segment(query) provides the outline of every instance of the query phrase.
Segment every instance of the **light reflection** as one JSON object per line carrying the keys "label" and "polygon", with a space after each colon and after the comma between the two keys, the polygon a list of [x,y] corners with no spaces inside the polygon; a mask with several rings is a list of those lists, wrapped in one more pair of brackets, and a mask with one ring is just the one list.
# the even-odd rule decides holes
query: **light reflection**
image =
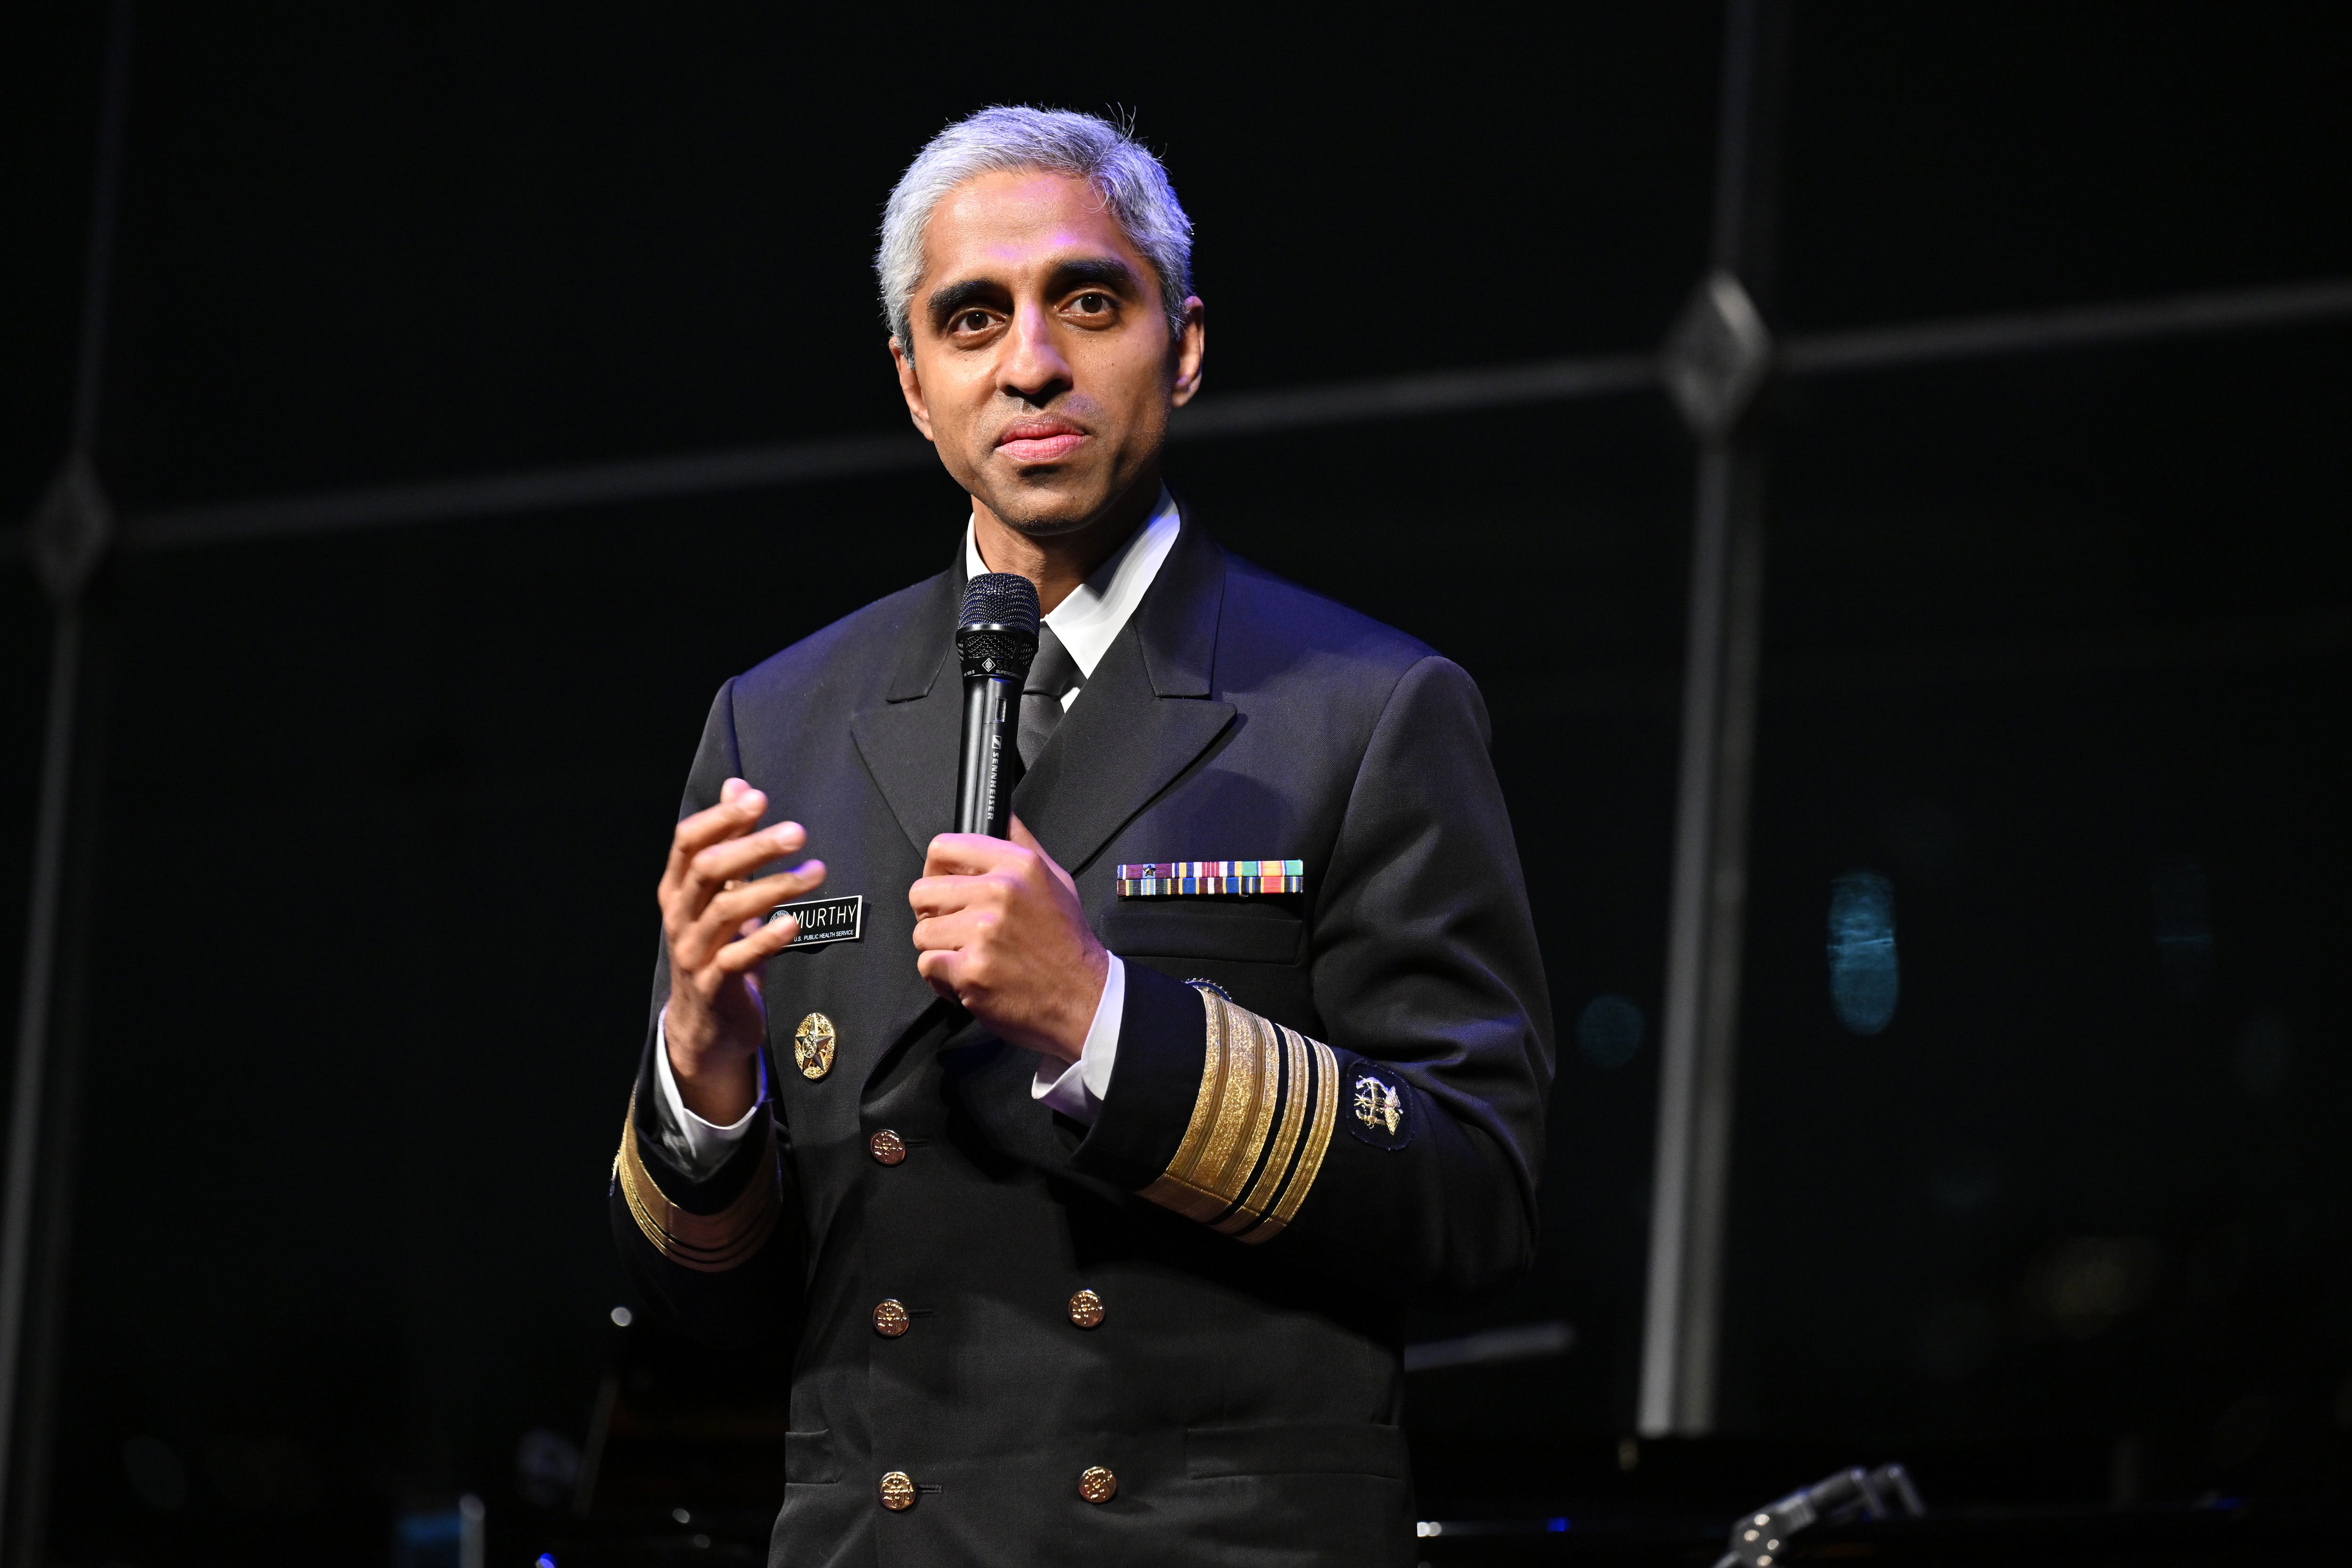
{"label": "light reflection", "polygon": [[1953,1154],[1941,1162],[1930,1174],[1929,1194],[1938,1208],[1956,1215],[1973,1214],[1987,1207],[1999,1189],[2000,1169],[1993,1156],[1979,1150]]}
{"label": "light reflection", "polygon": [[1580,1052],[1591,1066],[1604,1069],[1622,1067],[1639,1052],[1646,1032],[1646,1021],[1640,1005],[1622,994],[1610,994],[1594,997],[1580,1013],[1575,1032]]}
{"label": "light reflection", "polygon": [[2202,992],[2210,968],[2213,944],[2206,870],[2196,858],[2184,855],[2160,858],[2151,867],[2150,880],[2155,937],[2159,962],[2170,990],[2178,996],[2190,999]]}
{"label": "light reflection", "polygon": [[2096,1337],[2122,1316],[2139,1308],[2149,1296],[2159,1259],[2156,1242],[2145,1237],[2082,1237],[2066,1239],[2053,1247],[2028,1280],[2026,1299],[2069,1337],[2084,1341]]}
{"label": "light reflection", "polygon": [[1833,880],[1829,915],[1828,959],[1832,1005],[1840,1023],[1855,1035],[1873,1036],[1886,1028],[1895,1012],[1899,988],[1892,887],[1885,876],[1866,869],[1848,872]]}
{"label": "light reflection", "polygon": [[2294,1032],[2290,1022],[2276,1013],[2262,1013],[2250,1019],[2239,1034],[2234,1053],[2234,1068],[2241,1090],[2250,1100],[2262,1101],[2273,1098],[2284,1085],[2294,1062]]}

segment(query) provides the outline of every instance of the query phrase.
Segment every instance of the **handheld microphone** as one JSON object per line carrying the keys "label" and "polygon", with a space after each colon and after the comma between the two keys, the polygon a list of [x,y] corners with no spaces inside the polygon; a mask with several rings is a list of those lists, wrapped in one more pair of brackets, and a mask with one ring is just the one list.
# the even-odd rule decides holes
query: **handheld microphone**
{"label": "handheld microphone", "polygon": [[1017,743],[1023,687],[1037,649],[1039,617],[1038,602],[1033,583],[1016,574],[991,573],[972,576],[966,588],[955,638],[963,677],[964,698],[958,778],[956,831],[1003,838],[1009,836],[1013,792],[1023,772]]}

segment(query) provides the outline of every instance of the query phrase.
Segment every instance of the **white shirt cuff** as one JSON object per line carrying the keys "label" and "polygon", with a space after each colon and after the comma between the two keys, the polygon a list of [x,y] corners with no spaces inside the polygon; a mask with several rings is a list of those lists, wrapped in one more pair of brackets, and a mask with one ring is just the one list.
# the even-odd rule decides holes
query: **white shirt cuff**
{"label": "white shirt cuff", "polygon": [[655,1109],[664,1148],[689,1178],[698,1182],[712,1177],[745,1136],[753,1129],[755,1118],[762,1112],[768,1095],[764,1053],[756,1058],[759,1082],[754,1106],[734,1123],[723,1126],[707,1121],[684,1105],[666,1043],[666,1007],[657,1024],[656,1043],[657,1093]]}
{"label": "white shirt cuff", "polygon": [[1125,992],[1123,961],[1110,954],[1102,992],[1078,1059],[1056,1072],[1054,1059],[1041,1057],[1032,1088],[1033,1099],[1066,1115],[1090,1124],[1097,1114],[1110,1081],[1118,1048]]}

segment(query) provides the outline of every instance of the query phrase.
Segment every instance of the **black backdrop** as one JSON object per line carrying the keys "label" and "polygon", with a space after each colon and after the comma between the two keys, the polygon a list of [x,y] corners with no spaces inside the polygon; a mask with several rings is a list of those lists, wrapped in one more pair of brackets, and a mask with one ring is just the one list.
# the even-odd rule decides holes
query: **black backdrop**
{"label": "black backdrop", "polygon": [[[1732,1434],[1842,1444],[2069,1442],[2099,1458],[2085,1487],[2174,1493],[2342,1480],[2352,1349],[2344,1152],[2344,766],[2332,735],[2347,652],[2345,330],[2338,326],[1785,389],[1768,410],[1778,435],[1725,1387]],[[600,1195],[641,1014],[656,860],[709,691],[730,672],[945,560],[961,517],[952,487],[923,474],[118,558],[97,584],[81,1086],[60,1367],[54,1547],[60,1558],[380,1560],[388,1514],[472,1488],[507,1508],[520,1432],[582,1433],[618,1295]],[[498,11],[142,10],[98,468],[124,510],[898,427],[866,262],[887,183],[931,129],[989,100],[1131,109],[1192,210],[1220,392],[1654,345],[1705,262],[1722,16],[1701,4],[1460,16],[1398,34],[1334,18],[767,17]],[[1688,445],[1661,397],[1190,444],[1173,478],[1227,545],[1408,629],[1465,663],[1488,692],[1564,1033],[1537,1279],[1464,1327],[1565,1318],[1578,1339],[1560,1359],[1416,1376],[1413,1416],[1425,1445],[1499,1433],[1524,1457],[1612,1443],[1631,1425],[1639,1338],[1690,487]],[[1798,330],[2352,274],[2343,20],[2319,9],[1877,7],[1795,8],[1774,325]],[[4,26],[9,209],[0,515],[27,514],[66,441],[103,17],[17,10]],[[1858,1042],[1831,1018],[1819,947],[1829,879],[1858,864],[1895,876],[1908,969],[1896,1026]],[[21,559],[0,569],[1,884],[24,886],[46,660],[46,611]],[[2193,996],[2169,993],[2149,934],[2148,867],[2189,858],[2210,883],[2212,973]],[[1573,1021],[1601,994],[1632,997],[1651,1023],[1630,1063],[1579,1053]],[[192,1488],[176,1510],[135,1497],[123,1444],[143,1436],[183,1456]]]}

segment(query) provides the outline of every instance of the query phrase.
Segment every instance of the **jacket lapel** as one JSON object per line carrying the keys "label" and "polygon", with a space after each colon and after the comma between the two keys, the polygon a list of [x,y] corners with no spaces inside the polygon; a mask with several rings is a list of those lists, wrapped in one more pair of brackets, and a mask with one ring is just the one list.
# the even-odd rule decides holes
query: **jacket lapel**
{"label": "jacket lapel", "polygon": [[[941,677],[952,647],[954,626],[966,579],[960,535],[955,563],[927,584],[898,635],[898,658],[882,703],[852,714],[849,722],[859,755],[916,854],[918,872],[931,837],[953,826],[954,783],[961,714],[960,682]],[[952,1016],[955,1005],[935,997],[916,973],[912,952],[903,952],[901,978],[893,984],[877,1038],[887,1043],[866,1072],[869,1086],[886,1073],[926,1027],[934,1008]],[[903,888],[887,895],[904,900]]]}
{"label": "jacket lapel", "polygon": [[[1135,815],[1196,761],[1232,722],[1234,707],[1211,698],[1226,563],[1220,549],[1193,528],[1187,515],[1181,535],[1144,599],[1015,793],[1014,809],[1055,860],[1075,874]],[[933,837],[952,827],[961,700],[961,680],[946,676],[965,578],[960,548],[955,565],[931,581],[899,635],[899,658],[881,704],[853,714],[849,722],[860,757],[919,858]],[[912,1043],[935,1005],[950,1019],[961,1016],[951,1004],[931,997],[908,963],[908,979],[879,1037],[891,1042],[867,1075],[870,1084]]]}
{"label": "jacket lapel", "polygon": [[1198,760],[1231,722],[1235,710],[1213,697],[1213,658],[1226,575],[1223,553],[1185,517],[1179,538],[1129,623],[1115,642],[1014,794],[1014,810],[1055,861],[1075,874],[1084,868],[1118,830]]}
{"label": "jacket lapel", "polygon": [[908,840],[920,855],[934,837],[954,826],[954,789],[961,710],[960,683],[941,678],[948,662],[965,578],[960,542],[957,564],[930,582],[899,637],[900,656],[883,704],[851,715],[850,724],[860,756]]}

